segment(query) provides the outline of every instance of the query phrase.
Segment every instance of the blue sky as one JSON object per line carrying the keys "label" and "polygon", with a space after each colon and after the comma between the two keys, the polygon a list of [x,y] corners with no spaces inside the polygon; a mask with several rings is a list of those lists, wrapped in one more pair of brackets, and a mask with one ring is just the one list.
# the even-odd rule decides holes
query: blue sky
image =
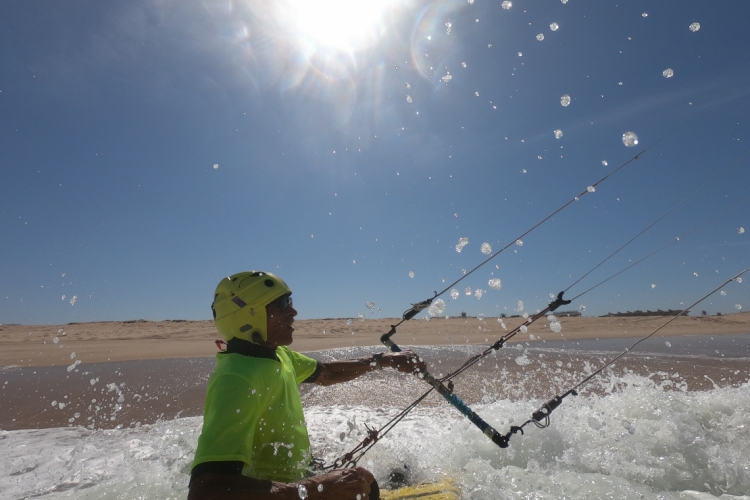
{"label": "blue sky", "polygon": [[[334,36],[343,26],[296,14],[294,2],[139,0],[117,4],[90,1],[26,2],[12,0],[0,4],[0,323],[53,324],[79,321],[145,319],[209,319],[213,289],[221,277],[249,268],[276,272],[293,287],[299,318],[393,317],[448,285],[487,257],[479,249],[485,241],[497,250],[646,147],[643,155],[457,285],[459,299],[444,296],[447,314],[516,314],[519,300],[532,313],[680,201],[689,198],[665,219],[567,293],[570,298],[702,223],[711,222],[568,306],[590,315],[637,309],[677,308],[690,303],[750,265],[750,202],[749,136],[750,80],[750,5],[744,2],[559,0],[514,1],[508,10],[495,0],[425,2],[415,0],[386,8],[375,24],[354,31],[363,36],[334,43],[321,41],[314,28]],[[741,283],[731,283],[697,309],[726,313],[750,309],[750,272]],[[625,147],[621,136],[630,130],[640,138],[637,147]],[[480,299],[463,294],[466,287],[487,291]],[[470,242],[459,254],[454,247],[463,236]],[[500,291],[488,287],[490,278],[502,279]]]}

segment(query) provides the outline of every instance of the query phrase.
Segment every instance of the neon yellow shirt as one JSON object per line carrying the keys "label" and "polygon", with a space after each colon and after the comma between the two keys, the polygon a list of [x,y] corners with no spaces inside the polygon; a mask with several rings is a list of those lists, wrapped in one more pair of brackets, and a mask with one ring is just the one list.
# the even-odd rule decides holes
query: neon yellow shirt
{"label": "neon yellow shirt", "polygon": [[244,461],[243,474],[254,478],[285,482],[292,482],[305,477],[311,458],[309,440],[297,385],[313,374],[318,362],[282,345],[275,350],[279,360],[244,356],[240,354],[217,354],[217,367],[209,380],[204,410],[204,422],[192,467],[205,462],[224,461]]}

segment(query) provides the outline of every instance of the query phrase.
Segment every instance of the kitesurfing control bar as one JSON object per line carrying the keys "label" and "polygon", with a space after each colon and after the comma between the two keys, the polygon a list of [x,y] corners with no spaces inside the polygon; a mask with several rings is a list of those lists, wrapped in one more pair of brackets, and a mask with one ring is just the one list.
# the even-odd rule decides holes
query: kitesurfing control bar
{"label": "kitesurfing control bar", "polygon": [[[480,417],[464,402],[439,380],[435,378],[425,370],[419,371],[418,375],[428,383],[445,399],[476,426],[494,443],[503,448],[508,447],[509,436],[503,436],[489,424]],[[381,342],[390,348],[392,352],[401,352],[400,347],[393,342],[389,337],[396,333],[393,325],[391,331],[381,337]]]}

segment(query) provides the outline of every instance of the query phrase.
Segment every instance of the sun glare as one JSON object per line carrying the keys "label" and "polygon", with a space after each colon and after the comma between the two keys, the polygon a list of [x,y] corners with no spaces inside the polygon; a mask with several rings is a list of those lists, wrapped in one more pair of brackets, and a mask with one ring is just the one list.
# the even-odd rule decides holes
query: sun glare
{"label": "sun glare", "polygon": [[385,30],[384,19],[390,8],[397,4],[398,0],[315,0],[289,0],[285,14],[290,25],[291,35],[300,38],[317,50],[334,50],[351,51],[377,41]]}

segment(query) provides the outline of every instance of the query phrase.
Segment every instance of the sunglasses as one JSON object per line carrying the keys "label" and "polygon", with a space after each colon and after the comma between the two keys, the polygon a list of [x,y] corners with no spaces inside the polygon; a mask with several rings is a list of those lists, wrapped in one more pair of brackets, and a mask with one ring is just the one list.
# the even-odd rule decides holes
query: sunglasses
{"label": "sunglasses", "polygon": [[293,307],[293,303],[292,298],[290,293],[286,295],[282,296],[271,303],[274,304],[282,311],[286,311],[288,307]]}

